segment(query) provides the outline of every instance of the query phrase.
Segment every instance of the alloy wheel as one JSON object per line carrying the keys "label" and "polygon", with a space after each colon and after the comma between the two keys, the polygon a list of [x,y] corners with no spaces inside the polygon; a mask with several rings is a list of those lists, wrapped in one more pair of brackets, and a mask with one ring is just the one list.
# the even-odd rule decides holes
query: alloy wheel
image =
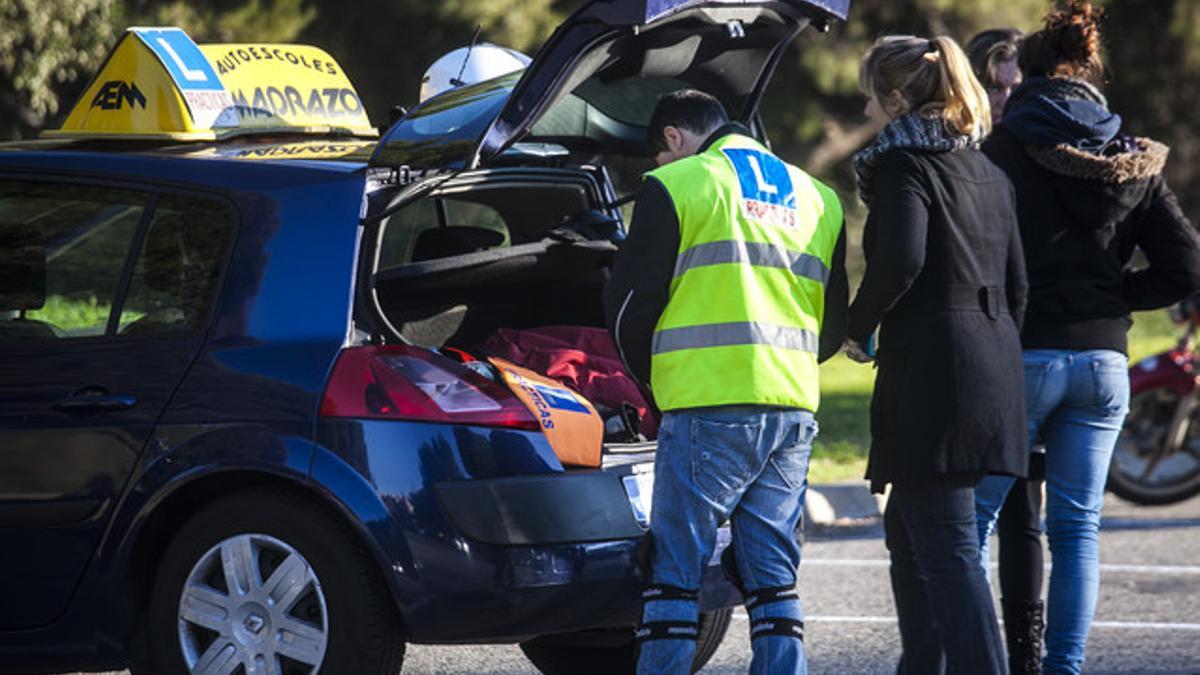
{"label": "alloy wheel", "polygon": [[178,636],[184,662],[191,674],[204,675],[313,675],[320,669],[329,641],[328,613],[324,591],[311,565],[297,550],[277,538],[262,534],[241,534],[225,539],[208,550],[194,565],[181,592],[178,613]]}

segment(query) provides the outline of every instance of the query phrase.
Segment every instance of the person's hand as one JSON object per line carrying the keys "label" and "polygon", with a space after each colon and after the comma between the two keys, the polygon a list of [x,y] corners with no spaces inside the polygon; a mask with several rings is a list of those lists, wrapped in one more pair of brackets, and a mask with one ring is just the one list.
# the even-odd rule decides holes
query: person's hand
{"label": "person's hand", "polygon": [[871,363],[875,360],[874,356],[867,353],[867,352],[859,342],[848,338],[843,345],[843,350],[851,360],[861,364]]}

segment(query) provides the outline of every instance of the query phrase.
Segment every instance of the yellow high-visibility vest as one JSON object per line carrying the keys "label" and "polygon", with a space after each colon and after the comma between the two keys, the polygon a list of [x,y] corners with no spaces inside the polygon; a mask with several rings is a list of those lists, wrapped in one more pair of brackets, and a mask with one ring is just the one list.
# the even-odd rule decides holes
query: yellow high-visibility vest
{"label": "yellow high-visibility vest", "polygon": [[817,351],[832,257],[843,223],[842,207],[834,191],[794,166],[788,165],[750,137],[730,133],[699,154],[670,164],[647,174],[663,183],[674,203],[680,230],[680,242],[668,303],[657,324],[652,343],[651,384],[657,404],[663,410],[726,405],[751,404],[801,408],[816,412],[819,402]]}

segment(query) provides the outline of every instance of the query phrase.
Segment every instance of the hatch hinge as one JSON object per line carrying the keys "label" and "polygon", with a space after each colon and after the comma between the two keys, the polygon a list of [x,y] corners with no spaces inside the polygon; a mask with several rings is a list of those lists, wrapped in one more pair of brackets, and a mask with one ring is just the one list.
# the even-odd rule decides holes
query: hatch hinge
{"label": "hatch hinge", "polygon": [[402,165],[397,167],[393,167],[389,181],[396,185],[408,185],[416,180],[414,173],[408,165]]}

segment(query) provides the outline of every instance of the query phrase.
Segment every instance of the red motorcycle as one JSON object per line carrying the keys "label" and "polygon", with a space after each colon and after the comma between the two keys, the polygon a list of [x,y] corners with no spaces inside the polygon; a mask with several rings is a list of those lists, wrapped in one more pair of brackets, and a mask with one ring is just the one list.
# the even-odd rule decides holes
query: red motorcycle
{"label": "red motorcycle", "polygon": [[1200,356],[1196,349],[1196,334],[1200,319],[1200,302],[1190,300],[1171,308],[1171,316],[1174,321],[1185,326],[1184,334],[1172,350],[1141,360],[1130,368],[1131,399],[1130,409],[1113,455],[1107,486],[1115,494],[1138,504],[1159,505],[1182,501],[1200,493]]}

